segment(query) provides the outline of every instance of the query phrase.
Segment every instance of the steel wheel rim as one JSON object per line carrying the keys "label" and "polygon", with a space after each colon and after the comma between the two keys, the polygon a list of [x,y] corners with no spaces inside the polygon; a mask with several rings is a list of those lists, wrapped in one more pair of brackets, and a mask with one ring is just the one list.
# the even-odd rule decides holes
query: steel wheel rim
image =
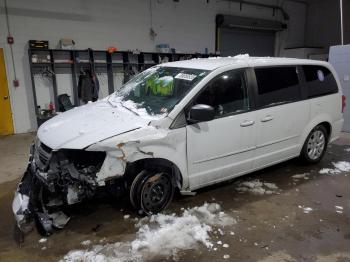
{"label": "steel wheel rim", "polygon": [[159,173],[147,179],[144,185],[142,192],[142,199],[141,201],[144,211],[149,214],[157,213],[159,211],[163,209],[168,205],[169,201],[172,197],[173,191],[171,177],[165,173]]}
{"label": "steel wheel rim", "polygon": [[319,130],[317,130],[313,132],[309,138],[307,145],[307,153],[309,158],[313,160],[320,158],[324,150],[325,146],[325,136],[323,132]]}

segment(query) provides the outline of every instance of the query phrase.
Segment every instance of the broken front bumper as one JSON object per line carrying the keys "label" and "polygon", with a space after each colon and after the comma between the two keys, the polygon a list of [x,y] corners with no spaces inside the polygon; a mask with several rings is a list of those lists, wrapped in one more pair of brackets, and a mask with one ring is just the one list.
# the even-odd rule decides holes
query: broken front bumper
{"label": "broken front bumper", "polygon": [[38,170],[34,175],[31,168],[32,164],[29,164],[27,169],[18,187],[12,204],[12,208],[18,229],[23,233],[27,233],[31,231],[36,223],[38,227],[38,231],[45,235],[51,234],[54,228],[61,229],[68,223],[69,219],[62,211],[58,211],[49,213],[44,204],[42,198],[43,184],[38,178]]}
{"label": "broken front bumper", "polygon": [[[32,230],[35,224],[37,225],[40,232],[46,235],[50,234],[54,228],[63,228],[65,224],[69,221],[69,218],[61,211],[49,213],[43,201],[43,190],[49,190],[54,186],[52,180],[51,182],[46,172],[41,171],[38,166],[43,165],[40,159],[39,152],[33,143],[30,152],[29,163],[25,172],[16,190],[12,205],[12,208],[18,229],[23,233],[27,233]],[[46,161],[50,161],[49,156],[48,155]],[[40,162],[37,167],[36,162]]]}
{"label": "broken front bumper", "polygon": [[32,211],[32,202],[30,199],[32,195],[33,191],[33,177],[30,170],[30,165],[28,165],[27,169],[24,174],[21,180],[15,193],[15,196],[12,204],[12,208],[17,225],[20,230],[25,233],[29,232],[33,228],[34,224],[34,219]]}

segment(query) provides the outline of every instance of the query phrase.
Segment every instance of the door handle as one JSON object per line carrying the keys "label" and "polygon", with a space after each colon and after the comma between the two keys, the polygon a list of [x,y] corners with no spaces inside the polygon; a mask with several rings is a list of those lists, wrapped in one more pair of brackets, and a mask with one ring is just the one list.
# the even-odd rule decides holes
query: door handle
{"label": "door handle", "polygon": [[247,120],[245,121],[240,124],[241,127],[245,127],[249,126],[254,125],[255,121],[251,120]]}
{"label": "door handle", "polygon": [[274,119],[273,116],[269,115],[267,116],[265,116],[262,120],[261,118],[261,122],[266,122],[270,121]]}
{"label": "door handle", "polygon": [[7,100],[9,97],[8,96],[4,96],[4,100]]}

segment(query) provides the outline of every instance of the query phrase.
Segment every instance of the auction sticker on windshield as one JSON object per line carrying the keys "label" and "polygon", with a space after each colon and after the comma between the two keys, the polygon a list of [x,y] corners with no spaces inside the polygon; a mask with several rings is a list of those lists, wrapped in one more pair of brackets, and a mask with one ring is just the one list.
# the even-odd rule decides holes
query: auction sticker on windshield
{"label": "auction sticker on windshield", "polygon": [[180,73],[175,76],[176,79],[180,79],[190,81],[194,80],[197,76],[193,74]]}

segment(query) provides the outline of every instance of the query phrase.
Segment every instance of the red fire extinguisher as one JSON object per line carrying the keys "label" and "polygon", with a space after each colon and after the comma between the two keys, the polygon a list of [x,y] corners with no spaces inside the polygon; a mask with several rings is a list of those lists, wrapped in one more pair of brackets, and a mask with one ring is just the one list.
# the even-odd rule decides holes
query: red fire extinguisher
{"label": "red fire extinguisher", "polygon": [[48,109],[52,111],[54,111],[54,104],[52,102],[51,100],[48,106]]}

